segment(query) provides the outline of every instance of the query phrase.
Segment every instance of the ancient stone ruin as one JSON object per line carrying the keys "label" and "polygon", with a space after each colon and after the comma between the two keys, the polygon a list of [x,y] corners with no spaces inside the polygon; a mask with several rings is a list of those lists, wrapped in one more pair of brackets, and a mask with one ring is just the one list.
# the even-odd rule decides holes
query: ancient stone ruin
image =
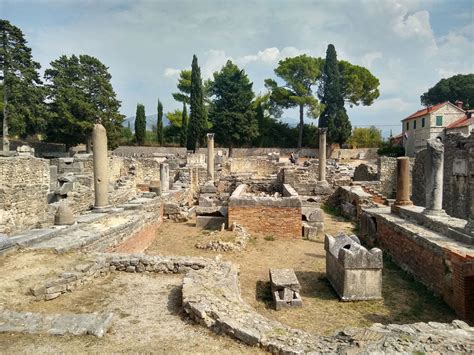
{"label": "ancient stone ruin", "polygon": [[326,260],[326,276],[342,301],[374,300],[382,298],[382,270],[383,266],[382,251],[376,248],[369,250],[362,246],[358,238],[354,235],[348,236],[344,234],[340,234],[335,237],[326,234],[325,240]]}

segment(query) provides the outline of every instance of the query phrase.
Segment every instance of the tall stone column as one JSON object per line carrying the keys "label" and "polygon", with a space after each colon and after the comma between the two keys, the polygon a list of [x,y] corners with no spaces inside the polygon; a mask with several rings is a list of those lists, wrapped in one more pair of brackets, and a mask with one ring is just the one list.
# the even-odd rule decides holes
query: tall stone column
{"label": "tall stone column", "polygon": [[394,205],[399,206],[405,206],[414,204],[410,199],[410,161],[408,157],[398,157],[397,160],[397,177],[396,200]]}
{"label": "tall stone column", "polygon": [[207,170],[208,180],[213,181],[214,181],[214,172],[215,168],[214,161],[214,133],[211,133],[207,134]]}
{"label": "tall stone column", "polygon": [[161,163],[160,166],[160,177],[161,195],[162,195],[169,192],[169,165],[166,163]]}
{"label": "tall stone column", "polygon": [[319,179],[318,184],[321,185],[328,185],[328,183],[326,179],[326,142],[327,128],[319,128]]}
{"label": "tall stone column", "polygon": [[438,138],[432,138],[427,141],[427,151],[425,163],[425,176],[426,206],[424,213],[428,215],[441,215],[446,214],[442,208],[443,192],[444,158],[444,145]]}
{"label": "tall stone column", "polygon": [[98,209],[104,208],[109,206],[108,189],[109,191],[108,180],[108,167],[107,144],[107,136],[105,128],[100,124],[95,124],[92,132],[93,154],[94,183],[95,195],[95,203],[94,207]]}

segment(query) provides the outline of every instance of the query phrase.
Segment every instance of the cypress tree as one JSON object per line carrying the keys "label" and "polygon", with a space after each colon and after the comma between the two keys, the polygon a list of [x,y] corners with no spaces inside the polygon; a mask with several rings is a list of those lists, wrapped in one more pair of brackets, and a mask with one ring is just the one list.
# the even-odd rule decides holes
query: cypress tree
{"label": "cypress tree", "polygon": [[161,147],[162,146],[163,146],[164,141],[163,122],[163,106],[160,100],[158,100],[157,111],[157,140]]}
{"label": "cypress tree", "polygon": [[258,129],[259,133],[258,140],[258,146],[263,148],[265,139],[266,133],[266,129],[264,113],[263,108],[261,103],[259,103],[256,109],[256,117],[258,124]]}
{"label": "cypress tree", "polygon": [[344,95],[341,75],[340,75],[336,51],[334,45],[329,44],[327,49],[325,62],[323,72],[321,87],[322,96],[321,101],[325,108],[319,119],[319,127],[328,127],[328,141],[341,144],[345,143],[351,134],[352,128],[344,106]]}
{"label": "cypress tree", "polygon": [[193,56],[191,71],[190,109],[190,119],[187,134],[187,149],[195,151],[199,148],[199,143],[203,140],[205,134],[207,123],[203,99],[203,88],[201,74],[196,55]]}
{"label": "cypress tree", "polygon": [[184,102],[183,101],[182,120],[180,135],[180,146],[185,147],[187,146],[187,134],[188,120],[186,103]]}
{"label": "cypress tree", "polygon": [[146,131],[146,122],[145,109],[144,105],[140,104],[137,104],[136,114],[135,125],[135,133],[136,143],[139,145],[143,145],[145,141]]}

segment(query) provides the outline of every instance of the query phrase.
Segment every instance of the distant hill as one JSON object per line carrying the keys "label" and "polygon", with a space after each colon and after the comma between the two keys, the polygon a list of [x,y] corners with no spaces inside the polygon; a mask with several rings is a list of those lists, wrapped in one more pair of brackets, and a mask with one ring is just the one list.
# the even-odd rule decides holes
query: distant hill
{"label": "distant hill", "polygon": [[[157,114],[152,115],[146,116],[146,124],[147,130],[152,131],[153,126],[156,126],[157,120]],[[135,116],[131,117],[128,117],[123,121],[122,126],[127,127],[129,122],[130,123],[130,127],[133,133],[134,131]],[[166,126],[170,125],[170,123],[165,114],[163,116],[163,122],[164,126]]]}

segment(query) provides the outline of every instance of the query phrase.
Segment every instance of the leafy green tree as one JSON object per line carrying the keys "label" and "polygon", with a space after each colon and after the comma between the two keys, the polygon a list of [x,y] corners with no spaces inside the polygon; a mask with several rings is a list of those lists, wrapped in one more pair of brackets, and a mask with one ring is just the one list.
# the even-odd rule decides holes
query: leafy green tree
{"label": "leafy green tree", "polygon": [[473,108],[474,102],[474,74],[467,74],[465,75],[459,74],[445,79],[441,79],[440,81],[421,96],[421,103],[426,106],[429,106],[448,101],[454,104],[458,100],[462,101],[465,109]]}
{"label": "leafy green tree", "polygon": [[138,145],[142,145],[145,143],[146,133],[146,121],[145,108],[143,104],[137,104],[136,112],[135,125],[135,138],[136,142]]}
{"label": "leafy green tree", "polygon": [[249,79],[244,70],[240,69],[229,60],[221,70],[213,74],[213,80],[210,87],[210,93],[213,99],[210,110],[210,117],[215,135],[216,142],[229,147],[229,154],[231,157],[233,147],[240,146],[250,143],[258,134],[258,125],[252,103],[254,96],[252,89],[252,84]]}
{"label": "leafy green tree", "polygon": [[176,101],[181,102],[188,104],[190,103],[191,81],[191,77],[192,71],[190,70],[185,70],[187,69],[180,71],[180,78],[179,76],[177,87],[179,91],[171,94]]}
{"label": "leafy green tree", "polygon": [[190,103],[190,119],[188,127],[187,145],[187,149],[190,150],[196,151],[200,143],[203,143],[205,134],[207,129],[207,123],[206,110],[204,106],[203,93],[203,86],[201,76],[201,71],[198,65],[197,57],[193,55],[191,74]]}
{"label": "leafy green tree", "polygon": [[133,138],[133,134],[131,130],[130,123],[131,122],[129,122],[127,127],[123,127],[120,141],[121,144],[129,145],[132,142]]}
{"label": "leafy green tree", "polygon": [[166,113],[166,116],[171,125],[176,127],[179,128],[181,127],[182,121],[182,110],[178,109],[174,110],[174,111]]}
{"label": "leafy green tree", "polygon": [[38,72],[40,65],[32,59],[31,49],[27,45],[27,43],[21,30],[6,20],[0,20],[0,74],[2,99],[2,142],[3,150],[9,150],[9,134],[24,136],[36,133],[43,130],[47,114],[44,103],[45,94]]}
{"label": "leafy green tree", "polygon": [[348,139],[348,143],[354,148],[375,148],[380,147],[383,142],[381,132],[374,126],[367,128],[359,128],[355,127],[350,138]]}
{"label": "leafy green tree", "polygon": [[313,88],[317,83],[321,75],[321,59],[308,56],[304,54],[299,56],[285,59],[280,61],[278,67],[274,70],[275,74],[285,82],[285,86],[279,86],[275,80],[266,78],[265,83],[266,87],[271,91],[271,100],[279,106],[285,109],[295,107],[299,107],[299,133],[297,146],[301,149],[303,140],[304,120],[304,112],[306,107],[308,116],[315,118],[319,116],[320,108],[319,103],[313,93]]}
{"label": "leafy green tree", "polygon": [[188,120],[186,103],[183,103],[182,118],[181,122],[180,141],[180,146],[185,147],[186,147],[187,143],[187,132]]}
{"label": "leafy green tree", "polygon": [[344,106],[344,98],[343,83],[340,74],[336,51],[334,46],[330,44],[327,49],[320,90],[321,103],[325,106],[319,121],[319,127],[327,127],[329,142],[344,144],[350,136],[352,128]]}
{"label": "leafy green tree", "polygon": [[257,105],[256,112],[256,119],[258,123],[258,130],[259,134],[257,144],[259,147],[263,147],[263,146],[267,131],[267,123],[265,118],[264,111],[262,106],[262,102]]}
{"label": "leafy green tree", "polygon": [[[367,69],[358,65],[354,65],[346,61],[338,61],[338,64],[341,81],[342,91],[344,102],[349,104],[350,106],[355,105],[357,106],[361,104],[365,106],[370,106],[380,95],[378,88],[380,84],[379,80]],[[325,61],[323,61],[324,66]]]}
{"label": "leafy green tree", "polygon": [[113,148],[118,145],[122,132],[122,124],[124,117],[119,111],[121,103],[117,98],[110,81],[111,77],[107,67],[96,58],[86,55],[68,57],[64,55],[50,63],[51,67],[45,71],[45,76],[48,96],[50,116],[47,127],[47,137],[48,141],[64,143],[68,146],[89,142],[94,122],[101,122],[106,129],[109,147]]}
{"label": "leafy green tree", "polygon": [[158,100],[157,111],[157,140],[161,147],[164,143],[163,128],[163,106],[160,100]]}

